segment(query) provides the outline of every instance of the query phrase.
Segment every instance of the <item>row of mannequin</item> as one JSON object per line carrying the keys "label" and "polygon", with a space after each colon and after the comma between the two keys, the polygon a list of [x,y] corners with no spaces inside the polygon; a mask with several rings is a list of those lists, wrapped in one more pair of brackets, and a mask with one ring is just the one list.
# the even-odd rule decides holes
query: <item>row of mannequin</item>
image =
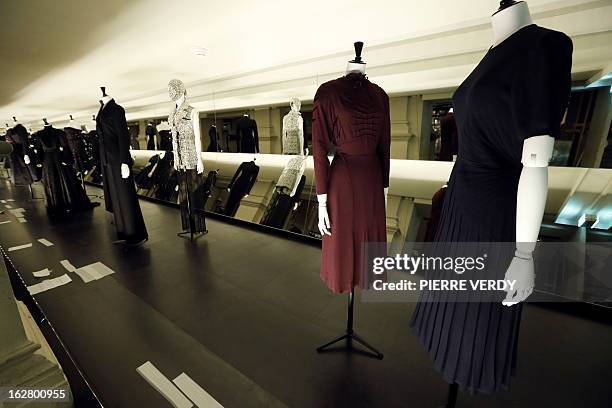
{"label": "row of mannequin", "polygon": [[[211,125],[208,131],[209,143],[205,152],[214,152],[260,153],[259,134],[256,121],[246,113],[231,124],[225,122],[220,136],[215,124]],[[303,119],[300,111],[302,102],[296,97],[290,99],[290,110],[282,119],[282,155],[304,154],[304,132]],[[167,121],[162,121],[156,126],[151,122],[147,123],[145,131],[147,150],[169,150],[168,145],[171,140],[170,134],[171,128]],[[132,137],[132,149],[139,149],[138,135],[137,130]],[[236,138],[235,148],[231,147],[230,139]]]}
{"label": "row of mannequin", "polygon": [[[450,385],[448,406],[453,406],[458,388],[487,393],[507,388],[515,365],[522,302],[530,296],[535,285],[533,255],[546,203],[548,176],[547,168],[570,92],[572,43],[565,34],[534,25],[526,2],[502,0],[499,9],[492,15],[493,45],[473,71],[458,88],[453,97],[458,141],[458,155],[444,196],[439,223],[432,242],[516,242],[516,249],[505,269],[504,279],[516,281],[501,302],[481,304],[455,304],[441,295],[424,291],[412,317],[411,328],[432,358],[435,367]],[[369,289],[369,283],[362,273],[362,246],[370,242],[386,243],[386,199],[389,186],[391,130],[388,94],[366,77],[366,65],[361,56],[363,42],[355,44],[355,58],[348,62],[344,76],[321,85],[314,96],[312,143],[318,207],[318,224],[322,237],[321,278],[334,293],[350,292],[346,335],[321,347],[320,351],[340,340],[351,339],[374,350],[352,331],[354,287]],[[114,214],[118,234],[130,243],[139,243],[147,238],[131,175],[131,160],[125,111],[103,89],[97,121],[107,209]],[[192,213],[191,195],[203,170],[199,115],[188,102],[184,83],[175,79],[168,83],[169,96],[175,105],[167,120],[172,132],[174,167],[182,177],[181,212],[192,234],[206,232],[204,223],[195,222],[204,229],[194,231],[194,219],[203,215]],[[303,125],[298,102],[292,101],[292,110],[283,122],[289,147],[299,149],[295,161],[285,175],[293,180],[285,186],[279,181],[278,192],[290,195],[299,190],[305,164]],[[252,124],[245,122],[257,152]],[[328,156],[332,145],[335,152],[331,164]],[[244,168],[255,166],[254,162],[244,162]]]}

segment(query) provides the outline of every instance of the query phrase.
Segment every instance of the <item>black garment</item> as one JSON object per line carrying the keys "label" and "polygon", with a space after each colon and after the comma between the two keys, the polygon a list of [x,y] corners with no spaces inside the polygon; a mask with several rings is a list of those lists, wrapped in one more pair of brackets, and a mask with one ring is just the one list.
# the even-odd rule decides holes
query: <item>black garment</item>
{"label": "black garment", "polygon": [[89,164],[88,175],[88,179],[97,184],[100,184],[102,181],[102,175],[100,163],[100,146],[98,134],[95,130],[91,130],[84,135],[84,139],[86,140],[86,150],[88,158]]}
{"label": "black garment", "polygon": [[65,127],[64,130],[71,153],[75,169],[79,173],[89,169],[89,165],[87,162],[87,156],[85,150],[85,146],[82,133],[80,129],[76,129],[71,127]]}
{"label": "black garment", "polygon": [[438,228],[439,223],[445,195],[447,187],[445,186],[441,188],[433,195],[431,208],[430,217],[427,227],[424,242],[433,242],[435,237],[436,232]]}
{"label": "black garment", "polygon": [[201,197],[202,203],[202,208],[205,208],[208,199],[211,195],[212,189],[216,186],[217,178],[217,173],[216,169],[208,172],[205,182],[200,185],[195,194]]}
{"label": "black garment", "polygon": [[[10,167],[12,174],[13,183],[17,185],[28,185],[37,179],[35,171],[35,159],[33,150],[29,147],[28,133],[25,127],[18,123],[16,126],[8,130],[6,136],[6,141],[12,145],[13,149],[8,158]],[[31,161],[30,165],[26,165],[24,158],[27,154]]]}
{"label": "black garment", "polygon": [[130,144],[131,148],[135,150],[139,150],[140,148],[138,137],[139,135],[139,125],[130,125],[132,126],[128,126],[128,129],[130,137]]}
{"label": "black garment", "polygon": [[146,128],[145,132],[147,139],[147,150],[156,150],[156,146],[155,139],[157,133],[156,128],[152,125],[148,124]]}
{"label": "black garment", "polygon": [[172,135],[170,130],[160,130],[159,133],[160,142],[158,148],[160,150],[167,151],[171,151],[173,150],[172,139]]}
{"label": "black garment", "polygon": [[260,168],[252,161],[240,163],[241,164],[234,175],[228,187],[230,193],[225,206],[224,213],[225,215],[234,216],[238,208],[243,197],[249,194],[256,180]]}
{"label": "black garment", "polygon": [[251,119],[247,116],[243,116],[236,121],[238,152],[245,153],[259,153],[259,141],[256,121]]}
{"label": "black garment", "polygon": [[441,144],[441,148],[439,153],[438,160],[443,161],[453,161],[453,155],[458,155],[458,137],[455,119],[453,113],[449,113],[440,119]]}
{"label": "black garment", "polygon": [[160,159],[159,155],[153,155],[149,160],[147,165],[134,177],[137,187],[143,189],[150,189],[153,185],[152,172],[157,169],[156,165]]}
{"label": "black garment", "polygon": [[124,109],[113,100],[111,100],[99,110],[96,120],[100,146],[100,160],[102,168],[104,195],[107,210],[113,213],[118,238],[130,242],[139,242],[148,237],[146,228],[137,197],[132,175],[125,179],[121,178],[121,170],[122,164],[127,164],[130,168],[130,174],[133,161],[129,153],[130,139]]}
{"label": "black garment", "polygon": [[46,126],[35,134],[35,145],[42,155],[42,178],[46,199],[47,211],[53,215],[58,215],[63,213],[89,210],[93,207],[72,166],[72,157],[65,133],[50,126]]}
{"label": "black garment", "polygon": [[[557,136],[570,93],[572,44],[567,35],[529,24],[490,50],[454,94],[453,101],[459,134],[459,153],[449,181],[434,246],[444,247],[443,242],[508,242],[514,247],[515,236],[517,187],[522,167],[521,160],[523,142],[527,138],[539,135]],[[473,392],[495,392],[507,388],[516,365],[521,304],[510,307],[502,306],[503,293],[496,302],[450,302],[447,293],[424,291],[416,308],[411,323],[412,329],[431,356],[435,367],[446,381]],[[502,279],[507,268],[506,263],[499,271]]]}
{"label": "black garment", "polygon": [[612,168],[612,140],[609,138],[606,146],[603,153],[600,165],[600,168]]}
{"label": "black garment", "polygon": [[305,184],[306,177],[302,176],[296,189],[294,196],[290,196],[289,194],[278,192],[275,193],[268,211],[262,220],[261,224],[276,228],[283,228],[296,202],[298,202]]}
{"label": "black garment", "polygon": [[203,196],[196,193],[202,184],[202,176],[198,174],[196,169],[177,170],[177,176],[179,188],[179,204],[181,212],[182,231],[191,231],[194,233],[199,233],[207,231],[206,227]]}
{"label": "black garment", "polygon": [[215,126],[211,126],[208,133],[210,141],[209,146],[208,144],[207,152],[216,152],[220,151],[218,141],[218,135],[217,130]]}

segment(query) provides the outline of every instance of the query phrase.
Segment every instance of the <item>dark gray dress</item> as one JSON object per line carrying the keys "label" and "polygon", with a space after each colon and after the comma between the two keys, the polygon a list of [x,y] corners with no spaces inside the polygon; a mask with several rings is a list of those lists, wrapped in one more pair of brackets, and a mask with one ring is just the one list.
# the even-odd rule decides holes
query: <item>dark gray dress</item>
{"label": "dark gray dress", "polygon": [[[570,93],[572,44],[567,35],[529,24],[489,51],[454,94],[453,100],[459,136],[459,153],[446,192],[439,226],[435,239],[439,247],[444,242],[515,242],[517,188],[522,168],[521,159],[523,142],[527,138],[540,135],[557,136]],[[423,292],[411,321],[412,330],[432,357],[434,365],[446,381],[474,392],[492,393],[507,388],[516,365],[521,305],[507,307],[498,302],[450,302],[447,294],[439,292]]]}

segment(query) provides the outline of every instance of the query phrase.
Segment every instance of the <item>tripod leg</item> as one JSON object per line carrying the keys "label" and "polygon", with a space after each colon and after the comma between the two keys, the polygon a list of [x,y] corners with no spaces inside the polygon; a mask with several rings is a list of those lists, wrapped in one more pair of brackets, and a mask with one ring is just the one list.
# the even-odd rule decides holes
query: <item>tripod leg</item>
{"label": "tripod leg", "polygon": [[349,339],[349,335],[347,334],[345,334],[341,336],[317,348],[317,352],[321,352],[323,351],[330,346],[335,344],[346,339]]}
{"label": "tripod leg", "polygon": [[378,359],[383,359],[384,355],[379,351],[368,343],[363,339],[357,335],[353,333],[352,337],[356,342],[360,344],[366,348],[374,354],[375,354]]}

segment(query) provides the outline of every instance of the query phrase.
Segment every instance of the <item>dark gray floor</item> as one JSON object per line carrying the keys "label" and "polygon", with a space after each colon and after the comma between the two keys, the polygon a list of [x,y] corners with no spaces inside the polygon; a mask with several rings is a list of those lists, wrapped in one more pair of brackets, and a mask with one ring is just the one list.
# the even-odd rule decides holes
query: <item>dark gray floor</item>
{"label": "dark gray floor", "polygon": [[[214,220],[208,220],[209,234],[193,244],[175,236],[180,223],[178,210],[143,201],[141,205],[151,239],[141,248],[126,250],[112,245],[114,230],[103,208],[57,221],[48,220],[42,202],[26,202],[26,192],[3,184],[0,188],[0,199],[15,198],[14,207],[26,207],[28,223],[20,225],[12,215],[2,214],[0,220],[14,221],[0,226],[0,244],[5,248],[33,241],[33,248],[10,253],[10,258],[28,285],[37,282],[30,273],[48,266],[56,277],[65,272],[58,262],[67,258],[77,267],[100,260],[117,272],[113,275],[86,285],[73,274],[73,282],[34,297],[106,407],[161,407],[169,405],[135,372],[136,367],[149,359],[171,379],[184,371],[226,407],[286,405],[292,407],[435,407],[445,400],[447,386],[432,368],[429,358],[407,328],[414,305],[392,303],[378,304],[357,302],[355,326],[359,333],[386,354],[382,361],[354,354],[336,353],[318,355],[314,348],[344,331],[347,297],[331,294],[318,277],[319,248]],[[460,394],[458,407],[612,407],[612,326],[527,304],[524,311],[520,337],[518,374],[510,391],[490,396]],[[56,243],[49,249],[35,242],[41,237]]]}

